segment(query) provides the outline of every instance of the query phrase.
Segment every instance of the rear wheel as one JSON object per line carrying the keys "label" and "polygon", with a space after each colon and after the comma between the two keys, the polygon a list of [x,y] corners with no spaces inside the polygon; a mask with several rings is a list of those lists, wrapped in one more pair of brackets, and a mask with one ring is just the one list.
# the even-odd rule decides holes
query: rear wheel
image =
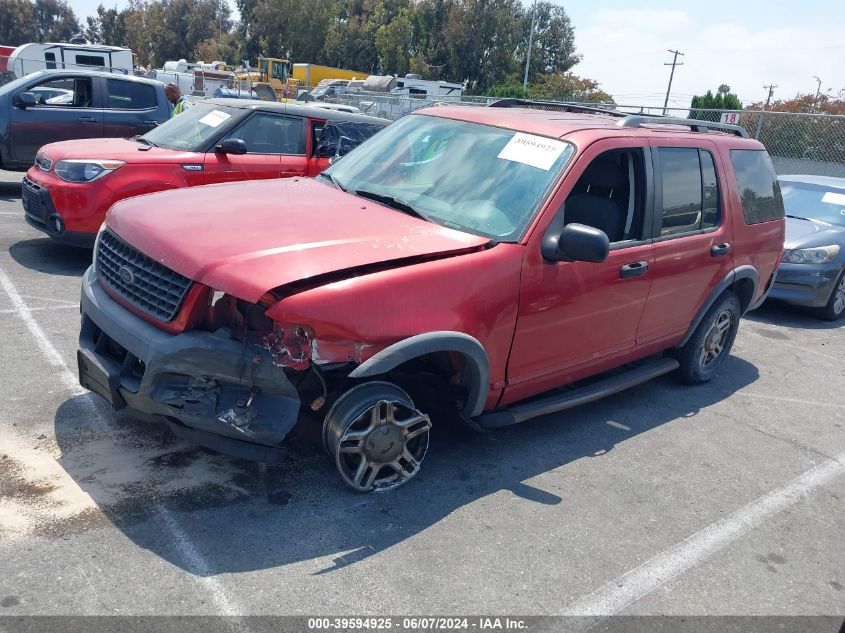
{"label": "rear wheel", "polygon": [[840,275],[836,283],[829,299],[825,306],[817,309],[814,313],[820,318],[830,321],[835,321],[841,318],[845,312],[845,270]]}
{"label": "rear wheel", "polygon": [[727,292],[709,309],[689,340],[678,352],[678,358],[680,365],[679,372],[683,381],[689,384],[699,384],[709,381],[715,374],[719,367],[730,352],[738,330],[741,308],[739,300],[733,292]]}
{"label": "rear wheel", "polygon": [[382,491],[404,484],[418,474],[427,450],[431,425],[429,416],[416,409],[409,395],[396,385],[385,381],[373,381],[356,386],[342,394],[334,404],[324,420],[323,431],[324,447],[334,459],[338,472],[346,485],[359,492]]}

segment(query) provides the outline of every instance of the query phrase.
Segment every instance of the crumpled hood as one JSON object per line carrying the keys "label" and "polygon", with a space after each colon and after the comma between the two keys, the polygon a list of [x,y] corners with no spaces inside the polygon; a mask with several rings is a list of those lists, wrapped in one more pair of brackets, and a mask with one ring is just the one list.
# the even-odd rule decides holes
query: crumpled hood
{"label": "crumpled hood", "polygon": [[785,231],[785,248],[789,249],[806,247],[823,246],[834,244],[842,244],[845,240],[845,228],[814,220],[787,217]]}
{"label": "crumpled hood", "polygon": [[434,256],[475,250],[487,243],[489,239],[442,227],[341,191],[328,184],[309,179],[294,178],[221,184],[155,193],[128,199],[114,204],[107,217],[108,226],[119,236],[142,252],[190,279],[254,303],[269,290],[295,281],[366,265],[422,256]]}

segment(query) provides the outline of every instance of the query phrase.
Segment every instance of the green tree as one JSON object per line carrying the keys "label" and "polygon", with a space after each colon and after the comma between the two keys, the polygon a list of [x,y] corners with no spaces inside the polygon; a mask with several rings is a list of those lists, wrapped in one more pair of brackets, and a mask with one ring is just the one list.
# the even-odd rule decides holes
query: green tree
{"label": "green tree", "polygon": [[125,46],[127,37],[126,26],[126,12],[113,9],[105,9],[101,3],[98,7],[96,16],[90,16],[86,17],[87,25],[85,33],[87,39],[91,42],[115,46]]}
{"label": "green tree", "polygon": [[6,45],[16,46],[36,40],[36,36],[33,4],[28,0],[0,0],[0,42]]}
{"label": "green tree", "polygon": [[709,89],[704,95],[697,95],[692,98],[690,107],[689,118],[708,121],[719,121],[721,116],[722,111],[738,110],[742,110],[742,104],[737,95],[729,92],[730,87],[725,84],[721,84],[715,96]]}
{"label": "green tree", "polygon": [[[546,1],[537,3],[535,29],[531,52],[531,61],[529,67],[529,81],[537,75],[570,70],[582,57],[575,52],[574,29],[564,8]],[[531,12],[527,11],[523,18],[526,33],[525,40],[518,50],[517,56],[523,66],[528,42],[528,36],[531,26]]]}
{"label": "green tree", "polygon": [[35,24],[35,39],[40,42],[65,42],[82,31],[81,27],[74,12],[65,0],[35,0],[33,11],[33,17]]}
{"label": "green tree", "polygon": [[409,72],[411,54],[413,43],[412,37],[413,33],[410,12],[407,8],[402,8],[397,16],[392,20],[382,25],[377,29],[375,37],[375,46],[378,57],[380,73],[385,74],[394,74],[402,76]]}

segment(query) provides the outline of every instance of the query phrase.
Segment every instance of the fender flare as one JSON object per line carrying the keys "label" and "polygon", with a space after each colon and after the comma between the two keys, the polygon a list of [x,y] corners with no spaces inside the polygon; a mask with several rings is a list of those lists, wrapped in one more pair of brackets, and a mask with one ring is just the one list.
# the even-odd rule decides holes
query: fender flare
{"label": "fender flare", "polygon": [[383,374],[408,361],[426,354],[438,352],[453,352],[461,354],[466,359],[468,396],[462,412],[470,418],[482,414],[489,387],[490,375],[489,360],[482,344],[475,338],[464,333],[453,331],[436,331],[416,335],[400,341],[379,352],[353,370],[349,375],[350,378],[360,378]]}
{"label": "fender flare", "polygon": [[753,266],[747,265],[742,265],[729,272],[716,286],[696,313],[692,322],[681,341],[676,347],[680,348],[687,343],[704,317],[707,312],[713,305],[720,295],[730,288],[738,281],[744,279],[749,279],[753,285],[753,289],[749,306],[744,307],[746,312],[753,303],[753,300],[759,286],[759,274]]}

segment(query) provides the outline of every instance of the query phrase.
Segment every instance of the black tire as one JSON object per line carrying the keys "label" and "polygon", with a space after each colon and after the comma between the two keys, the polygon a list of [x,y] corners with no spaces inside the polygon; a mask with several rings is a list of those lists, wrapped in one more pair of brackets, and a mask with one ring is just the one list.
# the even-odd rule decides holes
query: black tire
{"label": "black tire", "polygon": [[679,375],[682,381],[688,384],[699,384],[709,381],[715,374],[724,360],[729,354],[737,333],[741,312],[741,307],[738,297],[732,292],[725,292],[709,309],[689,340],[677,353],[677,358],[680,364]]}
{"label": "black tire", "polygon": [[416,476],[427,451],[431,424],[429,417],[416,409],[413,402],[406,392],[396,385],[385,381],[371,381],[356,386],[343,393],[333,405],[324,420],[323,431],[324,447],[333,459],[343,482],[349,487],[359,492],[384,491],[401,485]]}
{"label": "black tire", "polygon": [[825,306],[818,308],[814,311],[815,315],[819,318],[828,321],[837,321],[845,315],[845,269],[838,277],[831,294]]}

